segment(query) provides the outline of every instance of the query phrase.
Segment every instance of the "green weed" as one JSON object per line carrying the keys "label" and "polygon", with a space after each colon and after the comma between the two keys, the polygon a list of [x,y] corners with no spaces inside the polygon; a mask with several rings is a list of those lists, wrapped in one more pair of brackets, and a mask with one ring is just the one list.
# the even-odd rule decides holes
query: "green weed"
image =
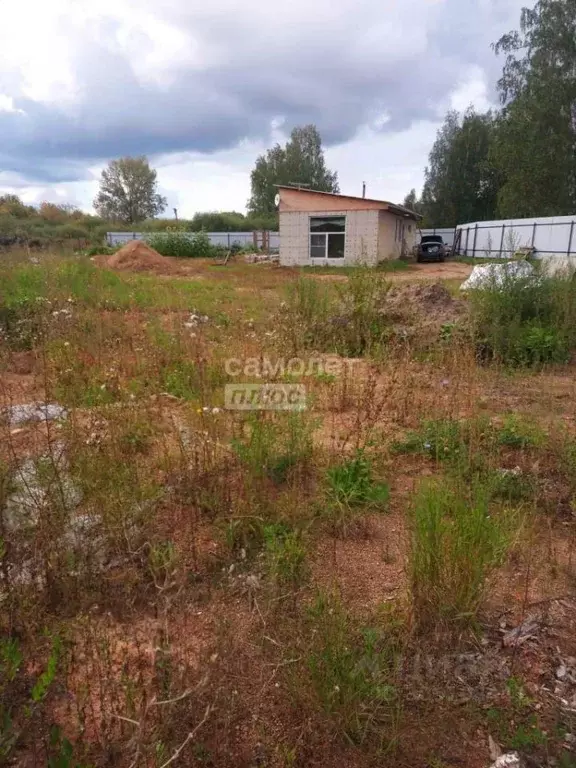
{"label": "green weed", "polygon": [[347,614],[339,600],[333,596],[319,595],[309,612],[310,616],[311,642],[306,659],[312,688],[322,709],[331,717],[338,731],[354,743],[375,739],[382,746],[391,736],[398,706],[397,693],[394,682],[395,659],[396,647],[382,630],[358,626]]}
{"label": "green weed", "polygon": [[193,258],[207,258],[215,255],[218,249],[213,246],[207,234],[203,231],[191,233],[176,231],[169,232],[157,233],[146,237],[148,244],[159,253],[168,257]]}
{"label": "green weed", "polygon": [[497,707],[490,708],[487,713],[488,724],[491,731],[496,734],[499,741],[508,749],[520,750],[526,752],[548,743],[548,737],[539,726],[537,715],[533,710],[533,702],[525,692],[522,682],[514,677],[510,677],[506,684],[509,698],[509,707],[505,708]]}
{"label": "green weed", "polygon": [[542,272],[523,277],[511,276],[505,277],[501,284],[494,280],[493,284],[470,292],[472,331],[479,357],[484,360],[491,360],[515,366],[540,366],[545,364],[567,362],[571,352],[576,346],[576,284],[570,275],[559,275],[551,276]]}
{"label": "green weed", "polygon": [[497,445],[518,449],[522,449],[541,446],[544,436],[542,431],[536,424],[527,421],[519,417],[515,414],[510,414],[505,417],[503,424],[495,429],[495,434]]}
{"label": "green weed", "polygon": [[297,412],[278,414],[278,419],[260,415],[250,417],[243,425],[243,434],[232,441],[232,446],[238,457],[251,471],[256,476],[266,476],[280,484],[287,480],[291,472],[299,466],[304,466],[312,454],[312,436],[315,426],[304,414]]}
{"label": "green weed", "polygon": [[348,357],[377,354],[390,335],[390,325],[385,315],[384,307],[389,285],[381,276],[369,268],[358,268],[351,273],[346,283],[330,286],[315,280],[301,278],[289,287],[288,298],[281,320],[285,335],[290,339],[293,349],[312,348],[335,353]]}
{"label": "green weed", "polygon": [[362,515],[372,511],[385,509],[389,498],[389,487],[386,483],[376,482],[373,476],[372,464],[363,451],[359,450],[353,457],[336,466],[329,468],[326,473],[327,493],[326,504],[321,507],[321,516],[327,519],[337,533],[343,534],[360,519]]}
{"label": "green weed", "polygon": [[267,569],[271,578],[278,586],[286,588],[295,588],[299,586],[306,580],[308,573],[306,562],[306,551],[302,539],[302,534],[281,524],[266,525],[263,531]]}
{"label": "green weed", "polygon": [[412,540],[410,567],[413,607],[416,624],[422,630],[438,627],[470,625],[474,623],[484,594],[487,578],[495,567],[502,562],[512,542],[514,533],[519,527],[518,513],[505,509],[498,509],[490,505],[490,489],[484,481],[476,480],[469,487],[462,481],[442,480],[423,484],[415,500],[412,519]]}
{"label": "green weed", "polygon": [[466,430],[462,422],[451,419],[424,421],[421,430],[409,432],[404,440],[393,442],[390,450],[394,454],[419,454],[432,457],[439,462],[460,460],[467,455],[468,445]]}

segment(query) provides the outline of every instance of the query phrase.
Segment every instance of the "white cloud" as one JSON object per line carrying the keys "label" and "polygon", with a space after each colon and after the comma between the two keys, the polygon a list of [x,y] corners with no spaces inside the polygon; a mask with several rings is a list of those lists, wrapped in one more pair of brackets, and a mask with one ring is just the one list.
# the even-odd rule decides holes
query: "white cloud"
{"label": "white cloud", "polygon": [[243,209],[249,194],[249,173],[258,154],[294,125],[315,121],[327,141],[329,165],[339,171],[342,191],[359,192],[364,179],[371,195],[397,200],[422,182],[423,168],[437,128],[447,108],[463,109],[471,103],[484,110],[494,99],[493,83],[498,65],[488,44],[516,23],[522,0],[339,0],[295,0],[281,4],[258,0],[214,0],[206,4],[195,0],[56,0],[44,4],[24,0],[3,5],[3,23],[0,29],[0,163],[0,188],[25,188],[28,199],[51,198],[69,194],[88,207],[95,192],[94,172],[109,158],[125,154],[148,153],[159,170],[159,180],[171,203],[187,215],[201,209]]}

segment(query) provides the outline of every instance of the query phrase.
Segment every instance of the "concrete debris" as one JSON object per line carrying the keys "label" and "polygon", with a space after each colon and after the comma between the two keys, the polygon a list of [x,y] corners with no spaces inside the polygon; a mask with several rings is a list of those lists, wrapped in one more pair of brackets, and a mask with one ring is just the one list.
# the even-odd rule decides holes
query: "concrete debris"
{"label": "concrete debris", "polygon": [[518,646],[535,636],[540,626],[538,621],[532,616],[526,619],[517,627],[505,633],[502,640],[504,647]]}
{"label": "concrete debris", "polygon": [[482,289],[503,288],[509,283],[517,279],[523,279],[534,276],[534,269],[531,264],[526,261],[513,261],[503,264],[491,264],[474,267],[473,271],[468,278],[460,287],[462,291]]}
{"label": "concrete debris", "polygon": [[183,324],[187,328],[196,328],[198,325],[207,323],[209,320],[208,316],[202,315],[194,312],[190,314],[188,320]]}
{"label": "concrete debris", "polygon": [[36,526],[43,512],[56,506],[67,511],[75,509],[82,501],[82,494],[67,472],[68,464],[62,443],[54,443],[51,452],[36,459],[28,458],[21,463],[15,472],[11,482],[12,492],[6,502],[4,513],[4,523],[8,530],[13,531]]}
{"label": "concrete debris", "polygon": [[246,254],[244,257],[246,263],[254,264],[257,263],[279,263],[279,254],[261,254],[255,253],[253,254]]}
{"label": "concrete debris", "polygon": [[14,405],[10,406],[4,410],[4,415],[10,426],[14,426],[31,421],[40,422],[61,419],[66,419],[68,414],[66,409],[62,406],[56,403],[42,403],[37,402],[33,403]]}
{"label": "concrete debris", "polygon": [[496,741],[492,737],[489,733],[488,740],[489,753],[491,761],[495,761],[503,755],[502,750]]}
{"label": "concrete debris", "polygon": [[509,753],[505,753],[500,756],[491,764],[490,768],[523,768],[524,765],[518,753],[514,752]]}

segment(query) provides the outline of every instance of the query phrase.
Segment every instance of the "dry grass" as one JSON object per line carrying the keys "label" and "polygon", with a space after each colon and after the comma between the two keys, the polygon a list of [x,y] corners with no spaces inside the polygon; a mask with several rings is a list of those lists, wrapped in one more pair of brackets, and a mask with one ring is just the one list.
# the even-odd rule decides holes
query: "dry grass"
{"label": "dry grass", "polygon": [[[0,345],[1,440],[0,445],[0,757],[9,764],[65,766],[261,766],[487,765],[489,735],[541,762],[562,755],[569,723],[552,694],[558,657],[574,656],[576,447],[576,403],[573,365],[532,373],[480,366],[465,333],[466,306],[449,304],[450,328],[417,303],[438,294],[411,288],[409,313],[383,285],[368,291],[365,275],[301,288],[293,271],[256,264],[219,268],[198,260],[190,277],[118,276],[96,266],[53,258],[40,265],[7,261],[0,271],[2,338]],[[276,370],[274,381],[301,381],[308,387],[308,411],[248,414],[224,410],[223,387],[231,381],[256,381],[250,370],[235,378],[226,371],[226,359],[324,358],[333,353],[344,366],[301,378]],[[68,410],[66,420],[10,423],[10,406],[35,401],[57,402]],[[502,647],[501,634],[529,616],[539,624],[534,638],[517,647]]]}

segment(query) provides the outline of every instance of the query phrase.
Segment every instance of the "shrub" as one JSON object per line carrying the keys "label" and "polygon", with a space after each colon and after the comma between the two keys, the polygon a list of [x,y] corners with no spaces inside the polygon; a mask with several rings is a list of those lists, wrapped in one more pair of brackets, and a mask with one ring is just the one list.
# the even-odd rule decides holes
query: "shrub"
{"label": "shrub", "polygon": [[505,276],[501,284],[494,282],[483,289],[470,291],[472,331],[478,355],[482,360],[492,360],[516,366],[540,366],[544,364],[567,362],[571,352],[576,346],[576,282],[568,275],[550,276],[543,272],[521,277]]}
{"label": "shrub", "polygon": [[186,258],[206,258],[215,255],[215,249],[212,245],[208,236],[205,232],[199,232],[192,234],[174,231],[170,232],[156,233],[147,237],[147,241],[151,247],[164,256]]}
{"label": "shrub", "polygon": [[424,484],[416,498],[413,511],[413,523],[410,568],[414,617],[419,630],[432,629],[442,625],[459,626],[474,623],[483,595],[487,578],[494,568],[501,563],[511,543],[513,530],[518,524],[518,513],[490,505],[491,486],[477,479],[467,487],[463,482],[443,480]]}

